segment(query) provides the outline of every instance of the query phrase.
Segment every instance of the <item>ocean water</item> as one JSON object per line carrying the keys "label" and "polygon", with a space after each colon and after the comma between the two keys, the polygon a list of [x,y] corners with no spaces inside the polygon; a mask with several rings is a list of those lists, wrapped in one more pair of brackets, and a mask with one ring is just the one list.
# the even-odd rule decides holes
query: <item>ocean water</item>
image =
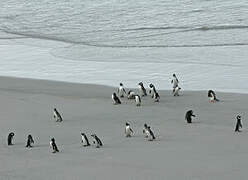
{"label": "ocean water", "polygon": [[37,78],[75,82],[113,85],[117,86],[120,82],[129,87],[137,87],[137,82],[153,83],[160,89],[171,89],[170,79],[173,73],[177,74],[182,88],[188,90],[203,90],[212,89],[231,92],[248,92],[248,2],[244,0],[237,1],[233,0],[139,0],[135,1],[125,0],[111,0],[107,1],[99,0],[74,0],[70,1],[62,0],[6,0],[0,2],[0,75]]}

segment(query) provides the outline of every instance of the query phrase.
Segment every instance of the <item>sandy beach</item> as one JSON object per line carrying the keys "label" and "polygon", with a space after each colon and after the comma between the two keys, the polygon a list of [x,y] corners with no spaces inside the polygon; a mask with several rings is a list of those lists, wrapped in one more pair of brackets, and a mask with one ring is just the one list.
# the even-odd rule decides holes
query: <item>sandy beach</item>
{"label": "sandy beach", "polygon": [[[216,92],[220,102],[210,104],[207,97],[207,91],[183,91],[179,97],[173,97],[170,91],[159,91],[161,98],[161,102],[155,104],[150,97],[143,98],[141,107],[136,107],[134,100],[121,99],[123,103],[119,105],[112,105],[111,94],[118,88],[107,86],[69,83],[41,80],[24,79],[20,78],[0,77],[0,112],[1,116],[0,125],[0,179],[23,180],[85,179],[132,180],[142,179],[199,180],[246,179],[247,175],[248,158],[248,133],[246,125],[248,94],[223,93]],[[83,147],[81,143],[81,132],[86,133],[92,143],[91,134],[95,133],[103,140],[103,147],[98,149],[93,146]],[[156,140],[151,142],[146,140],[142,133],[144,123],[149,124],[156,135]],[[241,133],[234,133],[236,117],[239,113],[242,117],[244,127]],[[124,134],[125,122],[129,121],[134,131],[134,137],[126,138]],[[55,137],[60,153],[52,154],[48,143],[52,137]],[[196,116],[192,124],[187,124],[184,119],[185,112],[192,109]],[[52,110],[56,107],[60,111],[64,119],[63,123],[55,123]],[[35,142],[34,147],[29,149],[25,147],[28,134],[32,134]],[[11,132],[15,133],[13,146],[7,146],[7,135]]]}

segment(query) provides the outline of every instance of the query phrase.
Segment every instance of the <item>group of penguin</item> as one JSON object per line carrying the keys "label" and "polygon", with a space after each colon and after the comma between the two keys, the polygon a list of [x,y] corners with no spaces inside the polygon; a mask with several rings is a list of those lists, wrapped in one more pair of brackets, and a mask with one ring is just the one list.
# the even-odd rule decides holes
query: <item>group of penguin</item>
{"label": "group of penguin", "polygon": [[[134,99],[137,107],[141,105],[141,97],[147,96],[147,93],[142,82],[141,82],[137,85],[139,86],[140,94],[140,95],[135,93],[135,92],[131,90],[127,93],[122,83],[120,83],[120,87],[118,88],[117,93],[119,94],[120,98],[117,95],[115,92],[112,95],[112,100],[114,105],[121,104],[121,100],[119,99],[122,98],[126,95],[127,99]],[[159,102],[160,97],[154,85],[152,84],[149,85],[150,88],[149,93],[154,100],[154,102]]]}
{"label": "group of penguin", "polygon": [[[103,144],[99,137],[95,134],[90,135],[94,138],[93,143],[94,144],[96,145],[96,149],[104,145]],[[53,110],[53,116],[56,122],[62,122],[63,120],[61,115],[55,107]],[[89,141],[85,133],[81,133],[81,140],[83,147],[90,146],[90,145]],[[55,141],[55,138],[51,138],[50,142],[50,146],[52,150],[53,153],[59,152],[58,148]],[[27,138],[27,140],[26,147],[29,148],[34,147],[31,145],[35,143],[34,142],[33,138],[31,134],[29,134]],[[13,144],[13,139],[15,134],[12,132],[8,134],[7,141],[8,146],[14,145]]]}
{"label": "group of penguin", "polygon": [[[89,139],[88,139],[86,134],[85,133],[81,133],[81,140],[82,144],[84,147],[89,146],[90,146]],[[93,142],[96,146],[98,148],[102,146],[103,146],[103,144],[99,137],[95,134],[93,134],[90,136],[94,138]],[[56,122],[62,122],[63,120],[61,115],[56,108],[54,108],[53,115],[54,118]],[[55,141],[53,137],[53,143],[50,142],[51,147],[52,147],[55,152],[59,152],[55,150],[58,148],[53,148],[55,147],[51,144],[55,144],[56,146]]]}
{"label": "group of penguin", "polygon": [[[142,82],[141,81],[138,85],[140,93],[140,95],[135,93],[135,92],[131,90],[127,93],[122,83],[120,83],[120,85],[117,91],[118,95],[119,93],[119,98],[115,92],[112,95],[112,100],[114,105],[122,104],[120,98],[124,98],[125,95],[127,98],[128,99],[134,99],[136,104],[136,106],[141,106],[141,97],[147,96],[147,93]],[[149,93],[154,100],[154,102],[159,102],[160,98],[160,97],[154,85],[152,84],[149,85],[150,88]]]}
{"label": "group of penguin", "polygon": [[[131,90],[127,93],[122,83],[120,83],[120,87],[118,88],[117,92],[122,99],[126,95],[128,99],[134,99],[136,103],[136,107],[141,105],[141,97],[146,96],[147,96],[147,93],[142,82],[141,81],[138,85],[140,93],[140,95],[136,94],[135,92]],[[156,138],[153,132],[150,127],[146,124],[144,124],[143,133],[148,140],[151,141],[155,140]],[[179,96],[179,91],[182,89],[178,86],[179,82],[175,74],[173,74],[173,78],[171,82],[173,85],[173,90],[172,92],[174,96]],[[154,102],[159,102],[160,98],[160,97],[154,85],[150,83],[149,88],[150,88],[149,93],[154,100]],[[90,135],[94,139],[93,142],[96,148],[100,148],[103,144],[99,137],[95,134]],[[56,122],[62,122],[63,120],[62,116],[61,115],[55,107],[53,110],[53,118],[54,118]],[[208,93],[209,101],[212,103],[220,101],[218,100],[215,93],[213,90],[209,90]],[[87,136],[85,133],[81,133],[81,142],[84,147],[89,146],[91,145]],[[128,122],[126,122],[125,132],[125,136],[127,137],[131,137],[132,136],[134,132]],[[185,119],[188,123],[192,123],[192,117],[195,117],[194,113],[193,115],[193,110],[188,110],[185,115]],[[235,128],[235,132],[241,132],[240,128],[242,128],[241,116],[239,114],[236,118],[237,120]],[[55,138],[51,138],[50,142],[50,146],[51,148],[53,153],[59,152],[58,148],[55,141]],[[31,148],[34,143],[33,137],[30,133],[27,138],[26,148]],[[112,96],[113,103],[114,105],[121,104],[121,102],[119,98],[116,94],[117,93],[113,93]],[[9,145],[13,145],[12,140],[13,142],[14,133],[12,132],[8,134],[7,143]]]}
{"label": "group of penguin", "polygon": [[[138,94],[131,90],[127,92],[124,87],[123,83],[120,83],[120,85],[117,91],[118,95],[119,93],[119,98],[115,92],[112,95],[112,100],[114,105],[122,104],[120,98],[124,98],[126,95],[127,99],[134,99],[136,104],[136,106],[141,106],[141,97],[147,96],[147,92],[142,81],[138,83],[139,94]],[[160,96],[158,92],[155,87],[155,85],[151,83],[150,85],[149,83],[149,89],[150,87],[149,93],[154,101],[155,102],[159,102],[160,100]],[[179,96],[179,91],[182,89],[178,86],[179,82],[178,79],[175,74],[173,74],[173,78],[171,82],[173,85],[173,96]]]}
{"label": "group of penguin", "polygon": [[[150,127],[151,126],[149,126],[146,124],[144,124],[143,133],[145,135],[145,139],[146,138],[150,141],[152,141],[156,139],[154,134]],[[134,132],[131,127],[129,123],[127,122],[126,121],[125,133],[126,137],[130,137],[132,136]]]}

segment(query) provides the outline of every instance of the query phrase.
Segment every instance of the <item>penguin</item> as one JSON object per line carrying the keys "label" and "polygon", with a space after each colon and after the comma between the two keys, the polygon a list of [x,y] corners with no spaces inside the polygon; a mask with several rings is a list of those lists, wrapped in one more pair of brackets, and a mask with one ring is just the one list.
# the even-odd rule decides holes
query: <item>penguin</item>
{"label": "penguin", "polygon": [[59,112],[58,112],[56,108],[54,108],[54,113],[53,111],[54,116],[53,114],[54,119],[56,119],[56,122],[62,122],[63,121],[62,117]]}
{"label": "penguin", "polygon": [[113,103],[114,105],[121,104],[121,102],[117,95],[115,94],[117,93],[113,93],[112,96]]}
{"label": "penguin", "polygon": [[122,83],[120,83],[120,85],[117,91],[121,99],[122,98],[123,98],[126,93],[126,92]]}
{"label": "penguin", "polygon": [[235,130],[235,132],[241,132],[240,128],[242,128],[241,116],[239,114],[236,118],[237,120]]}
{"label": "penguin", "polygon": [[135,91],[134,93],[131,89],[128,93],[127,98],[130,99],[135,99]]}
{"label": "penguin", "polygon": [[50,147],[52,148],[53,152],[54,153],[59,152],[59,151],[55,142],[55,140],[53,137],[50,142]]}
{"label": "penguin", "polygon": [[143,130],[143,134],[145,135],[145,138],[148,138],[150,133],[149,134],[148,126],[145,122]]}
{"label": "penguin", "polygon": [[159,92],[155,92],[153,97],[154,101],[155,102],[159,102],[160,98],[159,94],[157,93]]}
{"label": "penguin", "polygon": [[13,142],[14,133],[12,132],[10,133],[9,134],[7,140],[8,145],[13,145],[12,140]]}
{"label": "penguin", "polygon": [[178,86],[179,82],[179,81],[175,74],[173,74],[173,78],[171,82],[173,85],[173,94],[174,92],[176,87]]}
{"label": "penguin", "polygon": [[141,104],[141,99],[139,95],[135,95],[135,98],[136,106],[140,106]]}
{"label": "penguin", "polygon": [[148,137],[149,139],[147,140],[151,141],[155,140],[155,137],[153,132],[150,127],[149,125],[147,128],[149,134]]}
{"label": "penguin", "polygon": [[138,85],[140,91],[140,95],[143,97],[143,96],[147,96],[147,93],[145,88],[144,87],[143,83],[141,81]]}
{"label": "penguin", "polygon": [[99,148],[104,145],[102,143],[101,141],[96,134],[93,134],[91,135],[94,139],[93,143],[96,145],[96,148]]}
{"label": "penguin", "polygon": [[179,92],[181,89],[178,85],[173,91],[173,95],[175,96],[179,96]]}
{"label": "penguin", "polygon": [[153,98],[156,91],[156,89],[154,85],[152,84],[149,85],[150,89],[149,92],[152,98]]}
{"label": "penguin", "polygon": [[217,101],[218,101],[220,100],[216,98],[216,95],[214,91],[213,90],[209,90],[208,93],[209,101],[213,103]]}
{"label": "penguin", "polygon": [[26,147],[27,147],[31,148],[32,146],[33,143],[34,145],[34,141],[32,135],[29,134],[28,137]]}
{"label": "penguin", "polygon": [[187,122],[188,123],[192,123],[192,117],[195,117],[195,115],[194,115],[192,110],[190,110],[186,112],[185,118]]}
{"label": "penguin", "polygon": [[88,139],[85,133],[81,133],[81,137],[82,141],[81,141],[84,147],[89,146],[90,146],[89,140]]}
{"label": "penguin", "polygon": [[126,137],[131,137],[132,133],[133,135],[133,130],[131,128],[129,123],[127,122],[126,121],[125,133]]}

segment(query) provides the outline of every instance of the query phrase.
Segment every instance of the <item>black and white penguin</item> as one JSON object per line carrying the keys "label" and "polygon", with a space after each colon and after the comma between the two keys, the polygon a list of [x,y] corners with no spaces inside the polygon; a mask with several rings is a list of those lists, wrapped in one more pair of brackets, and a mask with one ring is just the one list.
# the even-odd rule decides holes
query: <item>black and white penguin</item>
{"label": "black and white penguin", "polygon": [[173,95],[175,96],[179,96],[179,92],[181,89],[178,85],[173,91]]}
{"label": "black and white penguin", "polygon": [[150,127],[149,125],[147,128],[149,134],[148,135],[148,140],[151,141],[155,140],[155,137],[153,132]]}
{"label": "black and white penguin", "polygon": [[214,91],[213,90],[209,90],[208,93],[209,101],[213,103],[217,101],[218,101],[220,100],[216,98],[216,95]]}
{"label": "black and white penguin", "polygon": [[135,91],[134,93],[131,89],[128,93],[127,98],[130,99],[135,99]]}
{"label": "black and white penguin", "polygon": [[236,118],[237,120],[235,130],[235,132],[241,132],[240,128],[242,128],[241,116],[239,114]]}
{"label": "black and white penguin", "polygon": [[88,139],[85,133],[81,133],[81,141],[84,147],[89,146],[90,146],[89,140]]}
{"label": "black and white penguin", "polygon": [[143,83],[141,81],[138,85],[140,93],[141,96],[144,97],[142,96],[147,96],[147,93],[145,88],[144,87]]}
{"label": "black and white penguin", "polygon": [[145,136],[145,138],[148,138],[150,134],[148,129],[148,125],[146,124],[144,124],[143,133]]}
{"label": "black and white penguin", "polygon": [[131,128],[129,123],[127,122],[126,121],[125,133],[126,137],[132,137],[130,136],[134,133],[133,132],[132,128]]}
{"label": "black and white penguin", "polygon": [[112,100],[114,105],[121,104],[121,102],[117,95],[115,94],[117,93],[113,93],[112,96]]}
{"label": "black and white penguin", "polygon": [[124,87],[122,83],[120,83],[120,85],[117,92],[118,92],[118,93],[121,98],[125,97],[123,96],[126,95],[126,92]]}
{"label": "black and white penguin", "polygon": [[55,142],[55,140],[53,137],[50,142],[50,147],[52,148],[53,152],[54,153],[59,152],[59,151]]}
{"label": "black and white penguin", "polygon": [[62,117],[56,108],[55,109],[54,107],[53,116],[57,123],[58,122],[62,122],[63,121]]}
{"label": "black and white penguin", "polygon": [[187,122],[188,123],[192,123],[192,117],[195,117],[195,115],[194,115],[192,110],[190,110],[186,112],[185,118]]}
{"label": "black and white penguin", "polygon": [[159,94],[157,93],[159,92],[155,92],[153,96],[154,102],[159,102],[160,98]]}
{"label": "black and white penguin", "polygon": [[171,82],[173,85],[173,94],[174,92],[176,87],[178,86],[179,82],[179,81],[175,74],[173,74],[173,78]]}
{"label": "black and white penguin", "polygon": [[152,84],[149,85],[150,89],[149,92],[152,98],[154,97],[155,92],[157,92],[155,86]]}
{"label": "black and white penguin", "polygon": [[94,138],[93,142],[96,146],[96,148],[99,148],[104,145],[102,143],[101,141],[96,134],[95,134],[90,135]]}
{"label": "black and white penguin", "polygon": [[26,147],[27,147],[31,148],[32,146],[33,143],[34,145],[34,141],[32,135],[29,134],[28,137]]}
{"label": "black and white penguin", "polygon": [[12,131],[11,133],[9,133],[7,140],[8,145],[13,145],[13,141],[12,143],[14,135],[14,134]]}
{"label": "black and white penguin", "polygon": [[135,98],[136,106],[141,106],[141,97],[139,95],[135,95]]}

